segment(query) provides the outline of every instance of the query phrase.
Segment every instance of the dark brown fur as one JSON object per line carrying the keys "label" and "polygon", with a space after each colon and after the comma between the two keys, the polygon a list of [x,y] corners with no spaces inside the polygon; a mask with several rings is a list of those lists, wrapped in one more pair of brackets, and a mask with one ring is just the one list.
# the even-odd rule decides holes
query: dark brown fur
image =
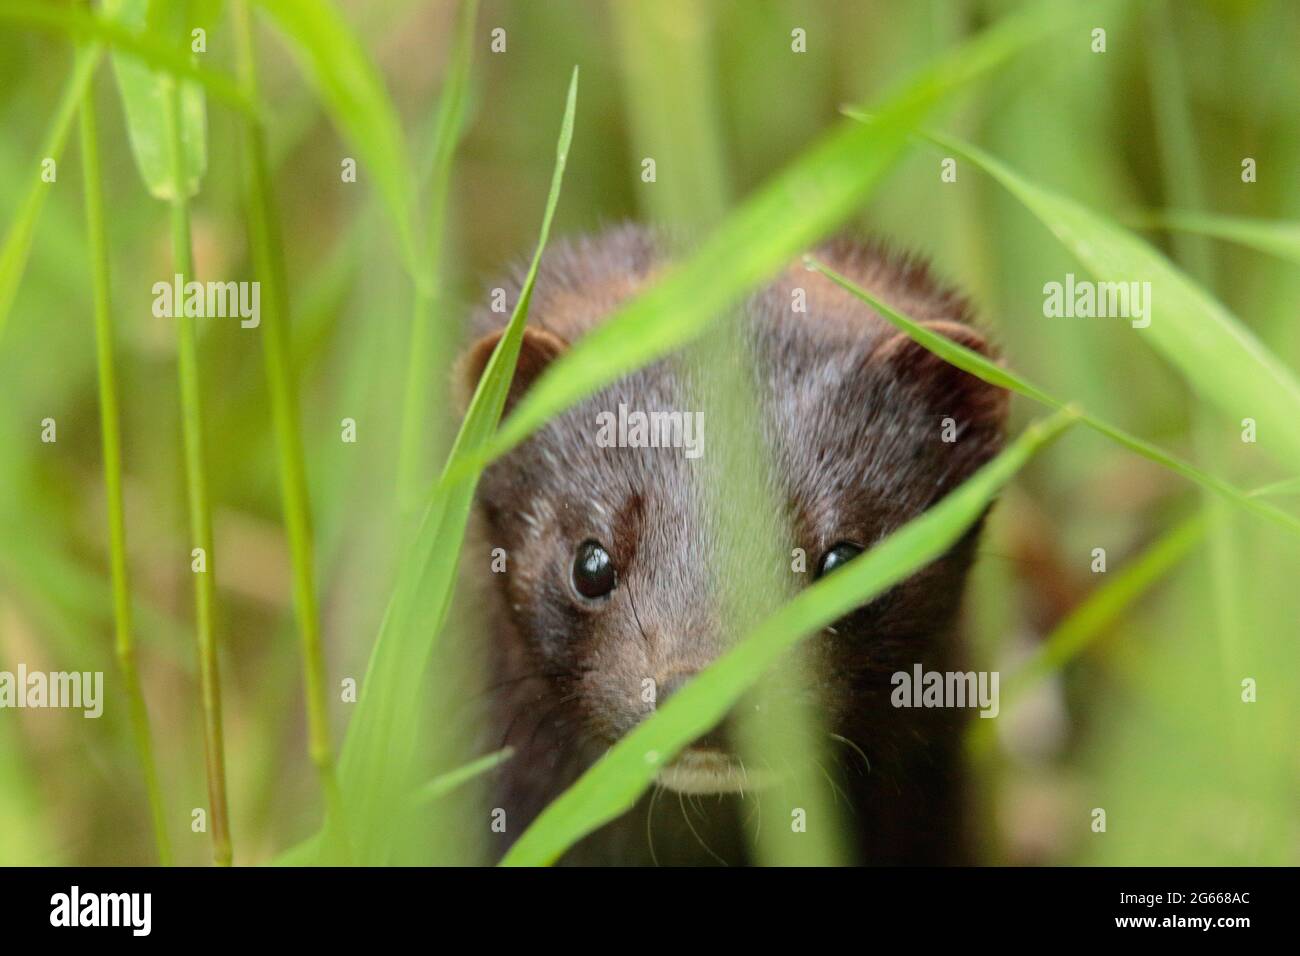
{"label": "dark brown fur", "polygon": [[[598,756],[654,709],[639,696],[646,675],[663,685],[705,667],[738,636],[721,616],[709,572],[719,543],[700,491],[698,465],[673,449],[598,448],[594,416],[625,401],[633,409],[691,409],[693,392],[681,362],[668,358],[628,376],[555,419],[487,471],[478,492],[478,547],[506,549],[509,570],[483,582],[492,618],[492,745],[512,744],[517,753],[499,774],[494,805],[507,810],[507,844]],[[786,508],[794,546],[806,549],[810,569],[794,586],[807,586],[825,550],[846,539],[868,547],[931,506],[1001,449],[1007,396],[935,358],[822,276],[793,264],[747,303],[745,331],[757,375],[762,433],[771,452],[770,484]],[[953,669],[960,658],[955,625],[978,529],[940,559],[806,643],[826,724],[861,749],[840,748],[837,784],[849,795],[859,860],[874,863],[955,862],[965,858],[957,712],[891,708],[889,676],[920,661],[929,670]],[[660,273],[666,264],[650,232],[627,226],[551,248],[539,273],[512,402],[547,363]],[[743,799],[711,796],[689,802],[665,791],[581,842],[567,862],[643,863],[744,862]],[[965,301],[936,285],[921,264],[887,255],[879,246],[838,239],[816,250],[821,259],[905,312],[968,346],[989,351],[969,322]],[[606,603],[594,607],[576,598],[570,580],[574,549],[588,537],[602,542],[619,570],[619,584]],[[506,317],[483,310],[472,321],[476,340],[462,365],[463,386],[472,386]],[[940,441],[940,421],[949,415],[959,423],[957,442]],[[791,311],[791,289],[807,290],[807,315]],[[505,287],[511,305],[518,294],[518,279]]]}

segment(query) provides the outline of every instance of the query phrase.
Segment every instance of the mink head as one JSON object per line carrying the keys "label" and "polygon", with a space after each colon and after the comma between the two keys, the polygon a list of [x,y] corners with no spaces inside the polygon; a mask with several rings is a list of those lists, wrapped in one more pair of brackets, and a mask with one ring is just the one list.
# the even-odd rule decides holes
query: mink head
{"label": "mink head", "polygon": [[[738,554],[722,529],[709,459],[724,454],[729,435],[710,432],[701,410],[701,378],[709,368],[677,354],[626,376],[556,417],[485,471],[476,499],[486,546],[506,553],[506,572],[489,576],[506,632],[520,645],[522,667],[547,683],[555,701],[571,712],[571,732],[598,749],[616,741],[742,636],[722,598]],[[773,554],[792,591],[836,570],[944,497],[1001,448],[1006,413],[1006,394],[937,359],[823,276],[794,264],[744,304],[736,360],[746,362],[754,384],[753,412],[765,453],[751,465],[774,501],[789,541]],[[947,660],[977,530],[972,530],[947,554],[807,641],[801,651],[811,663],[809,696],[815,698],[828,727],[875,755],[884,749],[891,673]],[[574,343],[666,268],[652,234],[624,226],[600,236],[552,247],[540,270],[507,409]],[[814,251],[833,268],[941,334],[988,355],[984,339],[968,324],[964,301],[936,286],[919,264],[891,257],[875,246],[839,239]],[[660,778],[668,786],[695,792],[737,789],[747,784],[724,734],[714,731],[684,753]],[[500,336],[505,316],[485,310],[474,318],[475,340],[458,367],[458,389],[468,396]],[[518,282],[506,285],[508,306],[517,298]]]}

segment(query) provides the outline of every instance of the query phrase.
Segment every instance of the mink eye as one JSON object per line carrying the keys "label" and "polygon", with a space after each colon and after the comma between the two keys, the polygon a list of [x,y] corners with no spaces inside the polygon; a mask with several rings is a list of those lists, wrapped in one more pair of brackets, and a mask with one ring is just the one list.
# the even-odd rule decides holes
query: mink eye
{"label": "mink eye", "polygon": [[594,540],[587,540],[578,547],[572,569],[572,576],[574,587],[579,594],[588,599],[597,599],[607,595],[617,586],[617,574],[610,556],[603,546]]}
{"label": "mink eye", "polygon": [[818,579],[835,570],[862,553],[863,549],[859,546],[850,542],[840,542],[827,551],[823,556],[817,572]]}

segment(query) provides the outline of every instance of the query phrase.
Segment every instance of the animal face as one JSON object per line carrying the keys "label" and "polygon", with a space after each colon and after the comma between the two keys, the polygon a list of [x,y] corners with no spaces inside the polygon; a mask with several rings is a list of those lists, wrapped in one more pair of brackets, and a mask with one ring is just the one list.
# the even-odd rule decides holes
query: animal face
{"label": "animal face", "polygon": [[[598,750],[617,741],[743,636],[736,620],[737,582],[763,580],[791,592],[839,569],[951,491],[1000,448],[1005,406],[1004,397],[896,333],[862,304],[803,270],[788,273],[750,302],[743,329],[756,388],[754,416],[763,454],[744,463],[773,502],[776,542],[737,541],[713,458],[728,455],[729,434],[709,432],[693,458],[665,424],[701,413],[703,369],[678,355],[630,374],[554,419],[485,473],[477,499],[490,545],[508,554],[508,571],[491,582],[534,671],[552,686],[553,697],[572,717],[566,726]],[[819,709],[827,726],[861,746],[880,747],[892,674],[943,655],[958,609],[976,533],[972,531],[948,554],[804,643],[807,681],[791,694]],[[726,721],[684,752],[659,782],[687,793],[747,789],[757,783],[735,757],[732,730]],[[525,335],[512,401],[567,348],[567,341],[547,329],[546,295],[540,294],[540,324]],[[983,340],[963,322],[933,318],[931,327],[968,346],[984,350]],[[813,285],[815,314],[790,312],[785,288],[795,281]],[[487,356],[471,354],[461,372],[474,381]],[[636,431],[636,413],[660,425]],[[484,354],[496,340],[490,333],[477,346]]]}

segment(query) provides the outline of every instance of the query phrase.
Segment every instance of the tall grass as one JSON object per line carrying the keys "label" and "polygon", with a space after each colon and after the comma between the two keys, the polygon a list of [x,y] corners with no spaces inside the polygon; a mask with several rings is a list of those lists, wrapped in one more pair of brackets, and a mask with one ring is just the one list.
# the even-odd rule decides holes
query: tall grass
{"label": "tall grass", "polygon": [[432,407],[433,384],[446,372],[447,363],[433,363],[432,356],[438,350],[445,355],[452,345],[449,322],[432,323],[432,310],[447,303],[446,248],[447,212],[454,154],[463,131],[473,41],[478,9],[477,0],[466,0],[460,5],[453,46],[439,104],[428,186],[428,211],[425,237],[421,246],[420,277],[414,290],[399,448],[397,489],[400,521],[407,525],[418,507],[421,491],[430,479],[428,461],[433,444],[429,439],[436,416]]}
{"label": "tall grass", "polygon": [[157,772],[148,715],[137,666],[124,514],[121,430],[114,339],[109,243],[106,230],[94,89],[91,83],[84,93],[79,111],[86,225],[91,257],[90,269],[94,290],[94,314],[105,493],[107,504],[115,634],[115,653],[123,682],[134,737],[141,764],[159,861],[164,865],[171,864],[171,851],[163,800]]}
{"label": "tall grass", "polygon": [[[995,75],[1015,54],[1031,49],[1041,61],[1079,18],[1063,4],[1031,4],[935,63],[813,144],[732,210],[733,175],[723,130],[748,115],[715,86],[711,55],[737,40],[701,25],[738,22],[728,11],[682,0],[655,6],[642,20],[621,6],[610,20],[628,71],[622,92],[637,152],[658,156],[663,183],[637,197],[650,219],[709,230],[664,276],[556,362],[502,423],[501,414],[576,127],[580,144],[595,140],[605,91],[589,83],[578,115],[574,70],[529,277],[439,476],[430,488],[428,431],[439,418],[435,375],[457,330],[443,314],[457,281],[449,254],[454,161],[465,125],[472,53],[482,41],[475,2],[461,4],[441,91],[427,191],[423,196],[385,75],[334,5],[323,0],[264,0],[257,5],[286,41],[377,196],[413,291],[410,326],[400,322],[386,354],[382,309],[362,309],[377,329],[359,346],[334,316],[359,262],[374,265],[369,231],[302,284],[326,290],[295,350],[285,238],[279,225],[274,165],[298,140],[274,137],[262,99],[248,5],[234,4],[235,75],[194,63],[165,37],[92,12],[0,0],[0,19],[112,49],[116,64],[145,72],[122,84],[131,139],[155,150],[139,167],[149,190],[170,204],[174,271],[194,276],[189,202],[207,158],[193,123],[199,90],[230,110],[243,129],[245,219],[254,271],[267,291],[263,349],[307,708],[308,746],[326,801],[326,826],[286,860],[381,863],[418,858],[410,821],[445,809],[447,795],[509,757],[493,753],[420,786],[411,716],[431,709],[423,672],[447,622],[475,484],[482,469],[577,401],[645,364],[694,344],[724,344],[741,298],[871,201],[919,128],[965,91],[1015,87]],[[616,746],[537,819],[506,858],[509,864],[550,864],[578,839],[630,808],[670,757],[758,683],[802,639],[939,555],[1048,441],[1077,421],[1090,429],[1062,448],[1050,479],[1038,462],[1032,476],[1062,494],[1086,454],[1137,456],[1214,494],[1222,503],[1267,520],[1226,526],[1247,537],[1238,548],[1294,557],[1300,519],[1271,496],[1292,489],[1300,455],[1300,384],[1264,326],[1209,284],[1209,243],[1175,246],[1190,275],[1103,213],[1102,187],[1082,201],[1033,164],[1062,147],[1045,134],[1011,163],[949,135],[934,135],[946,152],[1003,187],[1062,243],[1023,257],[1040,266],[1062,251],[1102,280],[1152,279],[1157,310],[1149,330],[1114,329],[1105,349],[1082,348],[1057,364],[1107,370],[1117,348],[1142,342],[1184,382],[1192,417],[1206,429],[1190,464],[1165,416],[1118,414],[1104,384],[1070,376],[1021,375],[929,332],[911,317],[813,259],[808,263],[945,361],[1056,411],[948,498],[843,570],[786,601],[755,601],[743,640]],[[1120,708],[1101,716],[1159,739],[1161,728],[1188,726],[1180,694],[1203,693],[1203,756],[1228,739],[1241,749],[1231,765],[1249,776],[1252,820],[1285,821],[1284,785],[1259,743],[1285,739],[1288,708],[1270,697],[1250,711],[1230,707],[1242,674],[1273,674],[1284,697],[1291,672],[1270,634],[1210,653],[1171,653],[1160,637],[1202,628],[1190,610],[1205,590],[1187,567],[1206,530],[1199,511],[1144,547],[1060,621],[1006,689],[1012,704],[1050,675],[1143,674],[1143,721],[1125,723]],[[339,652],[370,657],[335,771],[316,561],[305,447],[315,423],[304,424],[297,378],[336,385],[311,357],[316,348],[344,353],[349,395],[375,390],[374,407],[402,409],[396,440],[402,556],[393,583],[330,582],[386,607],[373,647]],[[128,583],[110,288],[95,118],[87,90],[96,50],[88,46],[78,59],[41,148],[58,157],[76,107],[81,113],[112,588],[76,577],[77,563],[30,546],[31,562],[17,562],[0,542],[6,567],[22,564],[28,589],[59,595],[67,631],[90,630],[100,601],[112,612],[136,747],[141,752],[159,856],[167,859],[167,834],[135,658],[132,592]],[[232,861],[217,636],[211,497],[198,343],[192,317],[176,318],[189,532],[209,563],[194,581],[211,831],[217,863]],[[1169,191],[1174,206],[1144,223],[1239,244],[1295,264],[1300,258],[1297,225],[1236,210],[1220,215],[1200,210],[1209,190]],[[1152,767],[1123,734],[1083,784],[1092,806],[1111,801],[1132,821],[1152,812]],[[39,183],[24,193],[0,254],[0,332],[27,268],[47,190]],[[1186,159],[1195,141],[1176,76],[1188,72],[1173,46],[1157,49],[1151,75],[1173,153]],[[339,513],[356,500],[336,469],[312,469],[336,532],[322,550],[343,552],[351,542]],[[1257,605],[1284,591],[1251,581],[1253,602],[1223,602],[1215,631],[1284,619]],[[981,281],[993,288],[998,256],[1022,253],[992,218],[988,230],[964,228],[962,242],[980,241]],[[1220,461],[1217,435],[1248,415],[1260,420],[1260,444]],[[781,862],[838,860],[833,839],[799,857],[760,847],[760,858]],[[770,535],[757,490],[747,489],[739,526]],[[396,389],[367,379],[395,353],[407,371]],[[558,91],[544,74],[522,116],[552,108]],[[1280,464],[1284,480],[1250,493],[1244,475]],[[1015,307],[1002,310],[1002,332],[1034,342]],[[975,722],[971,752],[988,754],[992,722]],[[269,766],[268,732],[240,738]],[[339,606],[342,633],[372,621]],[[1078,522],[1062,549],[1103,532]],[[1086,89],[1098,94],[1114,78],[1098,65]],[[160,97],[154,116],[142,108],[141,79]],[[141,631],[170,634],[178,628],[164,615]],[[484,143],[458,170],[471,183]],[[531,123],[518,123],[520,142],[537,142]],[[1190,159],[1170,187],[1200,172]],[[1132,641],[1103,642],[1121,624]],[[1090,342],[1073,328],[1054,341]],[[284,711],[266,699],[260,720]],[[529,8],[537,24],[559,14]],[[1091,850],[1112,859],[1137,850]],[[753,13],[755,32],[771,11]]]}
{"label": "tall grass", "polygon": [[[202,552],[206,566],[193,575],[210,815],[214,862],[227,867],[232,861],[225,765],[225,752],[220,673],[215,624],[216,603],[215,572],[211,508],[208,487],[200,369],[194,320],[183,307],[176,317],[179,333],[178,356],[182,423],[191,544]],[[192,250],[189,202],[185,190],[185,172],[181,134],[179,85],[169,79],[163,106],[174,192],[170,201],[173,261],[177,272],[188,280],[195,275]]]}
{"label": "tall grass", "polygon": [[[198,650],[205,761],[209,805],[206,813],[216,865],[230,866],[233,855],[229,821],[220,674],[216,629],[216,571],[205,443],[202,389],[195,322],[184,302],[175,302],[178,372],[190,547],[188,557],[193,580],[195,625]],[[207,163],[205,102],[200,89],[167,72],[156,72],[135,58],[115,56],[114,65],[135,165],[150,193],[169,204],[172,266],[185,283],[195,279],[189,200],[199,188]],[[108,22],[142,36],[153,36],[160,47],[188,33],[189,22],[176,19],[179,9],[151,21],[144,0],[109,0],[104,7]]]}
{"label": "tall grass", "polygon": [[473,460],[493,432],[503,410],[519,351],[537,272],[555,214],[574,129],[579,71],[574,67],[555,155],[555,166],[534,256],[506,329],[495,346],[471,400],[441,479],[428,497],[418,529],[410,542],[367,668],[364,694],[345,739],[342,762],[343,782],[350,809],[363,829],[363,860],[386,863],[401,837],[399,808],[406,803],[413,742],[399,728],[418,699],[419,677],[446,619],[458,560],[477,478],[462,478],[462,463]]}
{"label": "tall grass", "polygon": [[1257,419],[1263,436],[1260,445],[1289,468],[1300,468],[1300,431],[1293,426],[1300,417],[1300,380],[1241,321],[1211,295],[1141,239],[1081,205],[1019,176],[1009,166],[979,149],[950,136],[934,135],[934,141],[986,171],[1033,212],[1099,281],[1132,281],[1138,274],[1151,283],[1160,314],[1151,317],[1150,327],[1132,331],[1139,340],[1147,342],[1182,372],[1190,387],[1224,413],[1234,429],[1247,417]]}
{"label": "tall grass", "polygon": [[[338,829],[338,844],[346,849],[349,843],[330,734],[327,674],[316,591],[314,543],[290,325],[291,313],[284,257],[284,245],[275,205],[264,127],[257,119],[246,121],[244,155],[250,242],[256,273],[265,292],[262,331],[266,373],[277,446],[284,519],[291,552],[294,602],[300,636],[308,726],[309,753],[318,773],[325,800],[327,826]],[[259,98],[256,57],[250,12],[244,0],[233,3],[238,74],[249,101],[256,104]]]}
{"label": "tall grass", "polygon": [[[39,174],[33,172],[25,197],[0,249],[0,341],[2,341],[6,324],[29,256],[37,222],[50,190]],[[59,162],[76,112],[90,86],[95,68],[101,56],[100,47],[91,45],[77,48],[73,67],[61,96],[59,105],[41,148],[40,156]]]}
{"label": "tall grass", "polygon": [[947,56],[941,57],[881,103],[871,122],[858,126],[844,124],[808,148],[797,160],[740,205],[707,239],[695,253],[650,290],[622,308],[550,365],[508,418],[481,457],[480,466],[508,451],[551,417],[626,373],[696,339],[746,293],[801,253],[849,215],[904,152],[911,131],[942,103],[1025,47],[1068,21],[1069,15],[1056,3],[1043,3],[1010,16]]}

